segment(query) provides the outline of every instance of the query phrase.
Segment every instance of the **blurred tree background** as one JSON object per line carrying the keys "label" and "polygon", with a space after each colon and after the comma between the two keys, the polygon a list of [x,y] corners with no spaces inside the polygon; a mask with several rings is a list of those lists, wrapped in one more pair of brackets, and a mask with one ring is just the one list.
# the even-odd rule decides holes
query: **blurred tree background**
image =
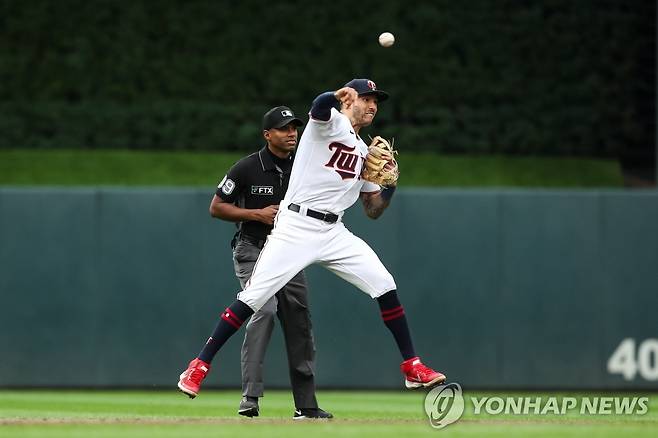
{"label": "blurred tree background", "polygon": [[[318,93],[337,88],[353,77],[370,77],[393,97],[382,106],[374,130],[403,144],[405,149],[451,153],[591,156],[619,157],[628,162],[651,163],[655,153],[655,0],[492,0],[401,2],[392,0],[360,1],[335,0],[318,5],[301,1],[264,2],[249,0],[233,2],[203,0],[41,0],[3,1],[0,6],[0,148],[103,148],[177,150],[252,150],[261,143],[260,122],[263,113],[273,105],[286,104],[304,115]],[[398,41],[386,50],[377,44],[377,36],[385,30],[394,33]]]}

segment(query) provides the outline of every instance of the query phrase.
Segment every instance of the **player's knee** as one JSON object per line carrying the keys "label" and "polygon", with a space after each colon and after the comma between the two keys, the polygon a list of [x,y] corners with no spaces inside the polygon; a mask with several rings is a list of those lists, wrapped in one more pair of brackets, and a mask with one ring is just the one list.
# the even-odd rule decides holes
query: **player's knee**
{"label": "player's knee", "polygon": [[377,301],[385,301],[390,299],[395,296],[397,296],[397,290],[395,289],[391,289],[375,297]]}
{"label": "player's knee", "polygon": [[400,302],[398,298],[396,289],[393,289],[380,295],[376,298],[381,308],[384,309],[395,307],[400,305]]}

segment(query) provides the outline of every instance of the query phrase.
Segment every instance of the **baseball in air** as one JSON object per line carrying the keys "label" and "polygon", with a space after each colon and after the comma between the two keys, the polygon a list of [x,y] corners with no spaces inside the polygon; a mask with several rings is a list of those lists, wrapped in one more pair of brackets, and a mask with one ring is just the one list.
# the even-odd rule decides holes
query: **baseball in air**
{"label": "baseball in air", "polygon": [[383,32],[379,37],[379,44],[383,47],[389,47],[393,45],[395,41],[395,38],[393,34],[389,32]]}

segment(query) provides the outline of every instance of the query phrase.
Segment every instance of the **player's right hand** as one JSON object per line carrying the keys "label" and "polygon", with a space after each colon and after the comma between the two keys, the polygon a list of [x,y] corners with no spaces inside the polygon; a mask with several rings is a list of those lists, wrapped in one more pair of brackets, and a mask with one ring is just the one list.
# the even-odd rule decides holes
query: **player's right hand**
{"label": "player's right hand", "polygon": [[341,103],[348,110],[354,102],[358,97],[356,90],[350,87],[343,87],[335,92],[334,95]]}
{"label": "player's right hand", "polygon": [[269,225],[273,225],[275,217],[278,211],[279,205],[271,205],[262,209],[256,210],[256,220]]}

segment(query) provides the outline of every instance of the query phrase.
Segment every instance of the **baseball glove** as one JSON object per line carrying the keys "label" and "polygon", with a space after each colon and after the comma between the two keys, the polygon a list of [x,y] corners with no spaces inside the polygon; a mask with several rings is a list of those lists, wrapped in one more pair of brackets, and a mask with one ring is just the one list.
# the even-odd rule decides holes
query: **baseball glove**
{"label": "baseball glove", "polygon": [[366,161],[362,173],[362,178],[366,180],[382,186],[388,186],[395,185],[399,176],[399,172],[397,163],[394,157],[397,153],[389,141],[379,136],[375,136],[372,140],[368,148],[368,153],[366,157]]}

